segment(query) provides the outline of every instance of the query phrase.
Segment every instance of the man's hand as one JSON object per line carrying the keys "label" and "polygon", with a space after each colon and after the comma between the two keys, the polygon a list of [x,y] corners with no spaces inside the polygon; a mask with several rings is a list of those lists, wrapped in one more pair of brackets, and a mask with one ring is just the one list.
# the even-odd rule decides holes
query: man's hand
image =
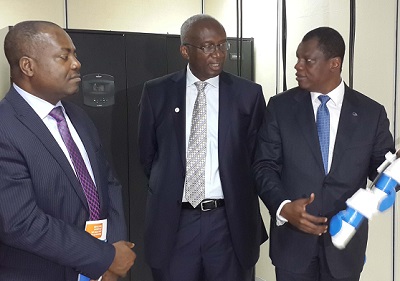
{"label": "man's hand", "polygon": [[113,272],[107,271],[103,274],[101,281],[118,281],[118,275],[114,274]]}
{"label": "man's hand", "polygon": [[91,279],[90,281],[97,281],[101,279],[101,281],[118,281],[119,276],[113,273],[108,270],[108,271],[105,272],[100,279],[96,279],[96,280]]}
{"label": "man's hand", "polygon": [[314,193],[312,193],[309,198],[298,199],[284,205],[281,211],[280,215],[286,219],[287,219],[289,223],[297,228],[302,231],[307,233],[317,235],[321,235],[327,232],[328,225],[326,225],[327,219],[326,217],[318,217],[311,215],[306,211],[306,207],[313,202],[315,197]]}
{"label": "man's hand", "polygon": [[[119,277],[125,277],[127,273],[134,263],[136,256],[132,249],[135,245],[133,243],[125,241],[119,241],[113,244],[115,248],[115,256],[113,261],[108,270],[109,272],[109,278],[113,278],[113,275],[117,275]],[[111,280],[117,280],[115,279],[108,279]]]}

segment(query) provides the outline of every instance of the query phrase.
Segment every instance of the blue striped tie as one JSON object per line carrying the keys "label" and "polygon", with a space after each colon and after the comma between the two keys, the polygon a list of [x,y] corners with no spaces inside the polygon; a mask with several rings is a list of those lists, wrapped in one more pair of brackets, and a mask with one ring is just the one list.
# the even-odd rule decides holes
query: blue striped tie
{"label": "blue striped tie", "polygon": [[328,172],[328,163],[329,149],[330,127],[330,116],[329,111],[326,105],[326,103],[330,100],[329,96],[325,95],[321,95],[318,97],[321,102],[320,106],[318,108],[316,121],[321,151],[323,162],[325,173],[326,175]]}

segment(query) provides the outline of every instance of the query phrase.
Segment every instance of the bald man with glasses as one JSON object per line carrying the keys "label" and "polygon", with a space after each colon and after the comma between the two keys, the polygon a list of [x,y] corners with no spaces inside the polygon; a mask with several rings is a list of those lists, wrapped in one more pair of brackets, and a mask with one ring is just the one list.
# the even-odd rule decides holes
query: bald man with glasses
{"label": "bald man with glasses", "polygon": [[257,194],[251,166],[253,162],[256,136],[262,121],[266,106],[261,86],[223,71],[223,66],[229,45],[224,28],[217,20],[207,15],[195,15],[184,22],[181,28],[181,54],[188,62],[187,67],[180,71],[145,83],[140,105],[139,136],[140,160],[149,179],[145,229],[145,254],[155,281],[215,281],[219,280],[240,281],[252,280],[254,266],[259,258],[259,246],[268,238],[261,218]]}

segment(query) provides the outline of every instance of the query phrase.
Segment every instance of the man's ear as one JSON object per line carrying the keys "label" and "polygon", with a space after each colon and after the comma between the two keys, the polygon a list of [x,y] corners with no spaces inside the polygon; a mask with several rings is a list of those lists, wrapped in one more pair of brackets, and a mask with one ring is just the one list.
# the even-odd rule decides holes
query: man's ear
{"label": "man's ear", "polygon": [[185,60],[189,60],[188,47],[183,45],[181,45],[180,48],[180,52],[182,56]]}
{"label": "man's ear", "polygon": [[19,62],[19,66],[22,73],[27,76],[32,77],[34,72],[34,62],[32,58],[25,56],[24,56],[20,58]]}
{"label": "man's ear", "polygon": [[341,59],[339,57],[335,57],[330,59],[331,61],[331,69],[333,70],[337,70],[341,71]]}

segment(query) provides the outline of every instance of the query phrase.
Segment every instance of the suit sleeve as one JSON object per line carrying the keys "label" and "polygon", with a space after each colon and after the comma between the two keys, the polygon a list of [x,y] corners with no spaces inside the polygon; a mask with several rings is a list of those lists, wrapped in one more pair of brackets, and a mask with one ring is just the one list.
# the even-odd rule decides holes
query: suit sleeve
{"label": "suit sleeve", "polygon": [[389,121],[384,107],[380,105],[379,117],[376,132],[375,140],[371,157],[370,161],[368,177],[372,182],[377,175],[377,169],[385,160],[385,154],[389,151],[393,152],[395,151],[393,138],[390,132],[389,127]]}
{"label": "suit sleeve", "polygon": [[108,212],[107,221],[108,225],[107,236],[107,242],[111,244],[121,240],[127,241],[127,231],[124,213],[123,207],[122,194],[122,188],[120,184],[114,176],[112,170],[106,161],[108,173],[108,182],[107,189],[109,198],[108,207]]}
{"label": "suit sleeve", "polygon": [[155,128],[155,117],[154,117],[150,100],[148,90],[148,85],[149,84],[145,83],[140,103],[139,115],[138,134],[139,151],[140,161],[143,167],[145,174],[149,179],[152,166],[153,160],[156,155],[157,151],[157,142]]}
{"label": "suit sleeve", "polygon": [[275,218],[280,204],[289,198],[283,189],[281,181],[281,174],[283,157],[282,144],[279,125],[276,115],[275,108],[272,98],[268,103],[264,119],[258,134],[256,148],[254,165],[253,165],[258,192],[260,197],[270,212],[271,217]]}
{"label": "suit sleeve", "polygon": [[[115,251],[112,245],[100,241],[76,226],[54,217],[45,210],[38,207],[35,191],[32,180],[32,176],[44,178],[41,182],[46,183],[44,175],[32,175],[23,153],[17,146],[18,141],[11,137],[12,132],[0,130],[0,231],[0,241],[8,246],[23,250],[59,264],[69,267],[93,279],[97,279],[106,271],[114,259]],[[39,157],[33,165],[48,165],[42,163]],[[46,189],[64,188],[62,186],[51,186]]]}

